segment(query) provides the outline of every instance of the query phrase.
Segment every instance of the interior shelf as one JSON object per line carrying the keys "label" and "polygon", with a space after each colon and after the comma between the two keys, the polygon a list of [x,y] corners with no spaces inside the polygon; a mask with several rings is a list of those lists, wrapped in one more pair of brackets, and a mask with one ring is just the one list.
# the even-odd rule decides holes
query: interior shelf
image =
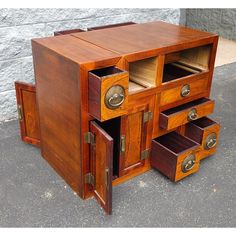
{"label": "interior shelf", "polygon": [[165,57],[165,63],[163,73],[163,77],[162,81],[163,83],[172,81],[183,77],[192,75],[200,73],[209,70],[209,62],[211,49],[211,45],[206,45],[202,46],[181,51],[168,54]]}
{"label": "interior shelf", "polygon": [[156,86],[157,65],[157,57],[151,57],[153,58],[149,58],[129,63],[129,81],[130,79],[129,88],[129,92],[134,92],[139,91],[143,89]]}

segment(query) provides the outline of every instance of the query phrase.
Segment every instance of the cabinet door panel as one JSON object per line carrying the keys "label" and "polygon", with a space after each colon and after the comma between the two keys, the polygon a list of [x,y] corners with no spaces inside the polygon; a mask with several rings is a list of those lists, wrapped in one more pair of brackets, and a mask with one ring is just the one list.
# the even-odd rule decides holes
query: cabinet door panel
{"label": "cabinet door panel", "polygon": [[38,146],[40,146],[40,136],[39,125],[38,112],[36,104],[36,93],[35,86],[33,85],[20,82],[15,82],[16,95],[17,99],[17,103],[19,115],[19,119],[21,132],[21,137],[24,142],[32,144]]}
{"label": "cabinet door panel", "polygon": [[112,186],[113,164],[113,140],[96,122],[92,121],[90,125],[90,131],[94,134],[95,138],[95,142],[91,144],[90,148],[91,154],[91,170],[94,177],[94,182],[93,191],[95,197],[99,203],[103,208],[107,214],[111,214],[112,210]]}

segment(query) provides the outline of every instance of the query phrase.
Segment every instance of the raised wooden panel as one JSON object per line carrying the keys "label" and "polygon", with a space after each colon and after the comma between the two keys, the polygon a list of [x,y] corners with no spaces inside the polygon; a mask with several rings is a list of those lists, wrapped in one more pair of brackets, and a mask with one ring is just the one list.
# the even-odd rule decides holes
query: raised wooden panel
{"label": "raised wooden panel", "polygon": [[21,137],[24,142],[40,147],[40,137],[39,120],[39,116],[37,107],[36,102],[36,90],[34,85],[21,82],[15,82],[16,95],[17,99],[17,103],[19,115],[19,120],[21,132]]}
{"label": "raised wooden panel", "polygon": [[95,143],[90,145],[91,168],[92,174],[94,177],[94,185],[93,187],[94,195],[102,207],[103,207],[107,214],[112,214],[112,180],[113,172],[112,168],[113,164],[113,139],[98,125],[92,121],[90,125],[90,130],[95,136]]}

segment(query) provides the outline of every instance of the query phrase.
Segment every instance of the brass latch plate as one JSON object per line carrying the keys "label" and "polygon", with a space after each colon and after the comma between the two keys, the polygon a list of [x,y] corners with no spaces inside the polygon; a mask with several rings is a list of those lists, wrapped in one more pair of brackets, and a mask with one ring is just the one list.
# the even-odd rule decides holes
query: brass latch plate
{"label": "brass latch plate", "polygon": [[23,121],[23,115],[22,106],[18,104],[17,106],[18,116],[19,121]]}
{"label": "brass latch plate", "polygon": [[88,132],[84,134],[84,142],[88,144],[94,144],[95,142],[95,135],[93,133],[89,132]]}
{"label": "brass latch plate", "polygon": [[147,149],[141,152],[141,160],[144,160],[148,158],[150,154],[150,149]]}
{"label": "brass latch plate", "polygon": [[145,123],[152,119],[153,117],[153,113],[150,111],[146,112],[144,112],[143,119],[143,123]]}
{"label": "brass latch plate", "polygon": [[87,173],[85,176],[85,183],[89,184],[93,186],[94,186],[94,177],[91,173]]}

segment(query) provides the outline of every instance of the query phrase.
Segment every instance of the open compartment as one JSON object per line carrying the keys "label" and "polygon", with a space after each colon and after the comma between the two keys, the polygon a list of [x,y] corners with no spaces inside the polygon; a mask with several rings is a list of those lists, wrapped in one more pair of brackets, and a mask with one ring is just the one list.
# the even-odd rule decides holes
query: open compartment
{"label": "open compartment", "polygon": [[113,118],[113,119],[102,122],[100,122],[96,120],[96,122],[108,135],[112,137],[113,141],[113,179],[117,178],[119,175],[119,165],[120,147],[120,134],[121,118],[119,117],[115,118]]}
{"label": "open compartment", "polygon": [[203,45],[205,46],[201,46],[180,51],[168,54],[165,57],[165,61],[163,73],[163,77],[162,82],[164,83],[168,82],[184,77],[198,74],[202,72],[205,72],[209,70],[209,63],[212,45]]}
{"label": "open compartment", "polygon": [[157,69],[157,57],[151,57],[153,58],[149,58],[137,61],[131,62],[129,64],[129,92],[137,92],[146,88],[153,87],[157,86],[156,85]]}
{"label": "open compartment", "polygon": [[173,181],[177,181],[197,171],[199,167],[199,157],[197,151],[199,144],[190,139],[175,132],[172,132],[157,138],[152,141],[152,145],[150,162],[152,167],[158,170]]}

